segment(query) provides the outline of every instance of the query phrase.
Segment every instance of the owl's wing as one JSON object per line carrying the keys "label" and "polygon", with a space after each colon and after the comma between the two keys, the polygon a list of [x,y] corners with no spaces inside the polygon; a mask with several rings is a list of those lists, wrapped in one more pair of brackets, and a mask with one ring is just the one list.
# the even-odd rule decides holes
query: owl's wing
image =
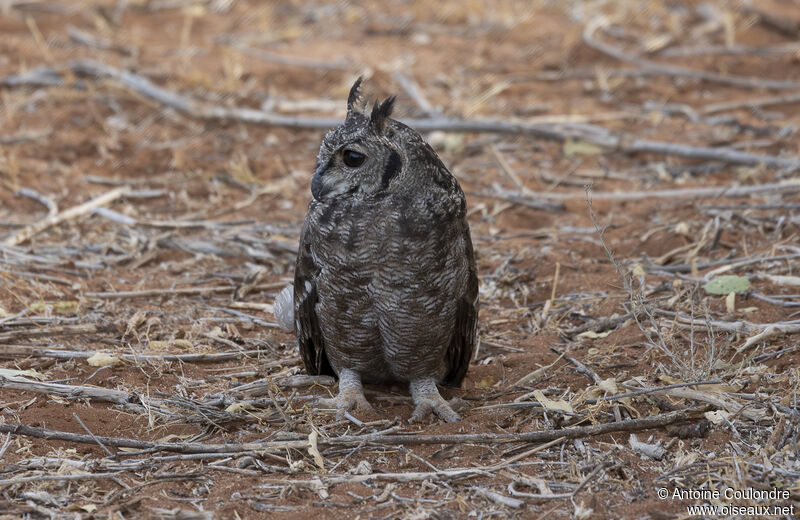
{"label": "owl's wing", "polygon": [[318,301],[316,283],[316,279],[320,271],[319,265],[315,262],[311,252],[310,227],[307,219],[301,232],[294,282],[295,332],[301,356],[308,373],[312,375],[335,375],[326,356],[324,342],[316,309]]}
{"label": "owl's wing", "polygon": [[446,359],[448,370],[442,382],[443,386],[459,387],[465,376],[474,350],[477,337],[478,299],[478,281],[469,229],[465,226],[464,237],[469,268],[468,279],[464,293],[458,298],[454,328],[446,353]]}

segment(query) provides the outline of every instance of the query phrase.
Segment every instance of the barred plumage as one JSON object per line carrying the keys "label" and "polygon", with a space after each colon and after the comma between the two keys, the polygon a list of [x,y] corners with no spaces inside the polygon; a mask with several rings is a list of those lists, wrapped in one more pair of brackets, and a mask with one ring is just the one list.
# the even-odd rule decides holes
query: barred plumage
{"label": "barred plumage", "polygon": [[368,406],[360,383],[409,382],[416,407],[411,419],[421,419],[433,411],[449,422],[460,418],[440,396],[435,383],[458,387],[465,376],[475,344],[478,307],[478,284],[464,196],[459,184],[434,151],[416,131],[390,118],[394,97],[374,105],[369,116],[359,98],[360,78],[350,91],[346,121],[326,135],[321,145],[311,186],[313,196],[302,228],[294,282],[294,328],[308,373],[337,375],[340,380],[339,396],[329,402],[341,410]]}

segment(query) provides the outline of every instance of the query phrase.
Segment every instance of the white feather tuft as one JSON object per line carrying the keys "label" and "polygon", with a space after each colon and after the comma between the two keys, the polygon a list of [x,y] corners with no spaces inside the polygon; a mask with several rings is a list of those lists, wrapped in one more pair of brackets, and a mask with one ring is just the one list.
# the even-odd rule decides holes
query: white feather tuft
{"label": "white feather tuft", "polygon": [[287,286],[281,290],[281,291],[276,298],[273,307],[275,319],[282,329],[289,331],[294,331],[294,293],[293,286]]}

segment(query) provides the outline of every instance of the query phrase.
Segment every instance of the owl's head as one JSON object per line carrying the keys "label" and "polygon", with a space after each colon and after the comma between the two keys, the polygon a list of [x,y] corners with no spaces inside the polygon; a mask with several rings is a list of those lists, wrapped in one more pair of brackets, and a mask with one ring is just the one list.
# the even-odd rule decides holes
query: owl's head
{"label": "owl's head", "polygon": [[370,111],[361,100],[359,91],[362,79],[358,78],[351,89],[347,101],[347,117],[343,123],[326,134],[319,150],[316,169],[311,182],[311,192],[317,201],[331,200],[338,197],[368,197],[386,193],[402,182],[406,164],[414,155],[410,150],[427,145],[415,131],[390,118],[395,98],[390,97],[381,102],[375,101]]}

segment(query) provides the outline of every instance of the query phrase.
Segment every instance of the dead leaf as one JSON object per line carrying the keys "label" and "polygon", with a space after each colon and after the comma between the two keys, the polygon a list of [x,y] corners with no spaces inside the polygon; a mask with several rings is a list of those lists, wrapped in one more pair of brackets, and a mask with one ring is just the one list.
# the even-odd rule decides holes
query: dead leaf
{"label": "dead leaf", "polygon": [[601,154],[604,152],[603,148],[594,144],[583,141],[576,141],[568,138],[563,145],[563,154],[567,156],[582,155],[596,155]]}
{"label": "dead leaf", "polygon": [[714,411],[705,412],[704,415],[710,422],[718,426],[724,424],[726,420],[730,418],[730,413],[724,410],[718,410]]}
{"label": "dead leaf", "polygon": [[5,377],[26,377],[33,378],[39,380],[44,380],[45,376],[33,369],[24,370],[10,369],[0,368],[0,376]]}
{"label": "dead leaf", "polygon": [[190,350],[194,347],[191,341],[184,339],[177,339],[174,341],[174,345],[181,348],[188,350]]}
{"label": "dead leaf", "polygon": [[740,402],[727,394],[709,391],[702,387],[702,390],[696,390],[686,387],[674,388],[662,391],[664,394],[673,397],[685,399],[690,399],[710,404],[718,409],[737,414],[738,419],[746,419],[756,423],[760,423],[768,419],[768,411],[762,406],[753,406],[749,407],[745,406]]}
{"label": "dead leaf", "polygon": [[169,434],[159,439],[155,442],[162,443],[181,442],[194,436],[192,435],[185,435]]}
{"label": "dead leaf", "polygon": [[224,333],[220,327],[219,326],[215,326],[212,330],[207,333],[207,335],[215,337],[222,338],[224,337]]}
{"label": "dead leaf", "polygon": [[490,375],[488,375],[481,379],[480,381],[475,384],[475,388],[479,389],[490,388],[495,382],[494,378]]}
{"label": "dead leaf", "polygon": [[688,223],[682,221],[677,224],[676,225],[674,229],[674,233],[681,235],[688,236],[691,234],[691,230],[688,224]]}
{"label": "dead leaf", "polygon": [[98,352],[86,359],[87,363],[91,366],[98,367],[113,365],[120,362],[122,360],[118,357],[107,353]]}
{"label": "dead leaf", "polygon": [[126,331],[124,336],[132,335],[140,325],[144,322],[146,318],[146,314],[142,311],[137,311],[128,321],[126,325]]}
{"label": "dead leaf", "polygon": [[631,434],[629,437],[629,447],[636,452],[644,455],[654,460],[661,460],[666,452],[666,450],[658,443],[652,444],[639,441],[635,434]]}
{"label": "dead leaf", "polygon": [[582,520],[587,519],[591,517],[593,513],[593,509],[587,506],[582,502],[579,504],[574,504],[574,509],[572,517],[578,520]]}
{"label": "dead leaf", "polygon": [[601,332],[597,332],[589,330],[581,333],[576,336],[579,337],[593,339],[597,339],[604,338],[611,334],[614,330],[610,330]]}
{"label": "dead leaf", "polygon": [[57,314],[76,314],[80,302],[72,300],[68,300],[66,301],[45,302],[41,301],[32,303],[29,307],[30,310],[37,313],[46,312],[49,310]]}
{"label": "dead leaf", "polygon": [[249,411],[254,409],[253,405],[249,403],[241,402],[237,402],[228,406],[225,411],[229,413],[237,413]]}
{"label": "dead leaf", "polygon": [[618,393],[618,388],[616,382],[614,378],[608,378],[601,381],[598,385],[602,390],[608,394],[614,395]]}
{"label": "dead leaf", "polygon": [[557,357],[555,361],[550,364],[541,367],[531,372],[519,380],[514,384],[517,386],[522,386],[536,381],[543,377],[550,368],[551,368],[559,361],[564,357],[565,353],[563,353]]}
{"label": "dead leaf", "polygon": [[726,296],[725,301],[726,309],[728,313],[733,314],[735,311],[735,300],[736,294],[735,292],[731,292]]}
{"label": "dead leaf", "polygon": [[567,402],[561,399],[556,400],[552,400],[545,396],[539,389],[533,392],[534,398],[545,408],[549,410],[563,411],[569,413],[574,413],[572,406]]}
{"label": "dead leaf", "polygon": [[319,434],[316,430],[312,430],[308,437],[309,441],[308,453],[312,456],[315,462],[319,468],[324,470],[324,460],[318,448],[317,443],[318,438]]}

